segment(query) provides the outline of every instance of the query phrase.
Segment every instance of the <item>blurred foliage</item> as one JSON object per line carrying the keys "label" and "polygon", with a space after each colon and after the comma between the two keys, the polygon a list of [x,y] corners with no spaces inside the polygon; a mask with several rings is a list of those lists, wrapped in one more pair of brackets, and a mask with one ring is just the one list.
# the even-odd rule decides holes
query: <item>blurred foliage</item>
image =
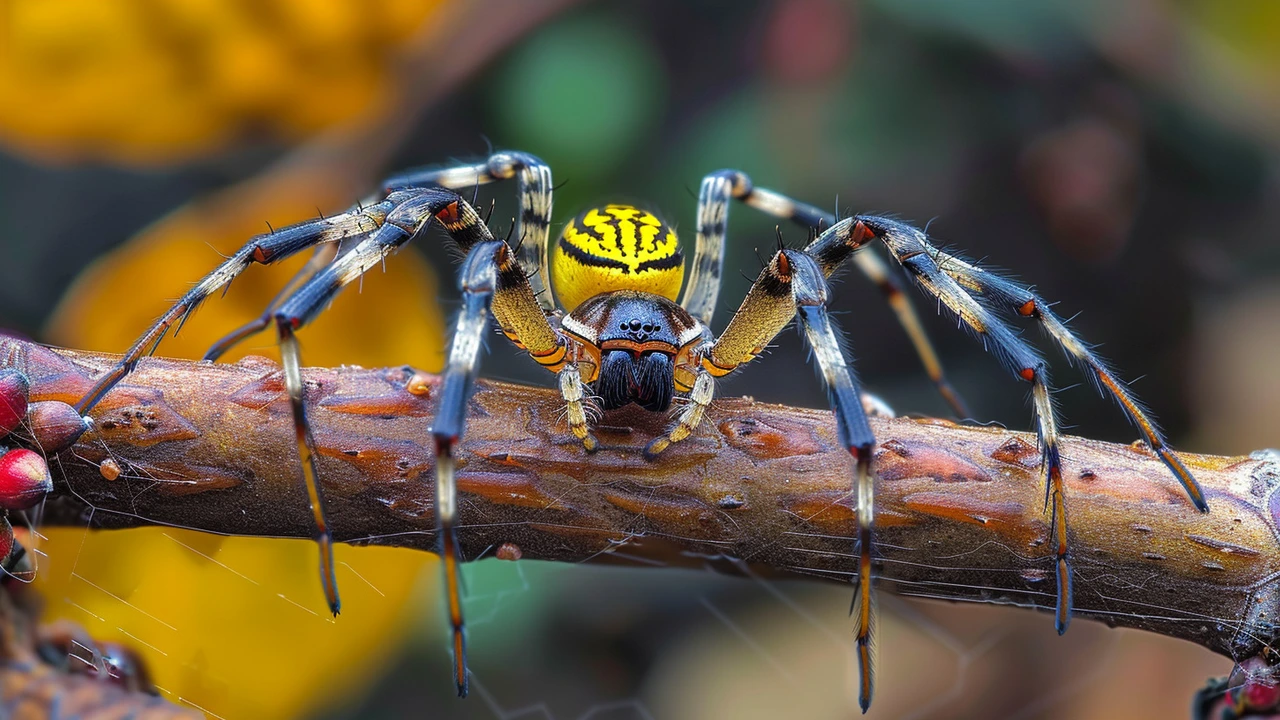
{"label": "blurred foliage", "polygon": [[434,586],[419,587],[430,555],[398,548],[339,548],[337,573],[345,612],[337,619],[329,617],[318,587],[315,545],[309,541],[224,537],[177,529],[150,529],[117,533],[47,529],[35,586],[50,600],[49,615],[77,621],[97,638],[118,642],[137,650],[165,698],[227,718],[280,718],[312,715],[347,700],[383,673],[419,610],[409,599],[434,596]]}
{"label": "blurred foliage", "polygon": [[1236,2],[1219,2],[1215,0],[1185,0],[1179,4],[1189,26],[1213,38],[1227,54],[1239,63],[1244,74],[1238,81],[1251,84],[1256,81],[1262,91],[1274,96],[1280,92],[1280,85],[1274,77],[1274,69],[1280,66],[1280,4],[1266,0],[1240,0]]}
{"label": "blurred foliage", "polygon": [[[489,97],[497,127],[511,147],[536,147],[561,176],[587,182],[606,173],[634,151],[666,112],[664,72],[655,51],[623,23],[589,15],[550,26],[511,53],[490,89]],[[519,108],[520,112],[507,112],[506,108]]]}
{"label": "blurred foliage", "polygon": [[13,151],[47,161],[100,160],[142,164],[172,163],[224,149],[259,135],[271,140],[296,141],[357,116],[386,108],[394,88],[388,70],[399,51],[440,8],[440,0],[393,0],[361,1],[265,0],[250,3],[176,0],[7,0],[0,15],[0,98],[6,98],[0,117],[0,139]]}

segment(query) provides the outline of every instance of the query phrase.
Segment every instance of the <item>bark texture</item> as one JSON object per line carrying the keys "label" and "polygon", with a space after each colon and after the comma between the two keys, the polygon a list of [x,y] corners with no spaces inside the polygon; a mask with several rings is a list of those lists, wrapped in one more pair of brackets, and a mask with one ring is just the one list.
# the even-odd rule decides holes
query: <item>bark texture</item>
{"label": "bark texture", "polygon": [[[646,462],[640,452],[666,419],[642,412],[611,412],[598,430],[603,450],[588,457],[562,421],[560,396],[552,390],[481,381],[470,406],[468,431],[460,450],[461,541],[468,559],[497,556],[576,562],[602,561],[715,567],[722,570],[800,574],[847,584],[855,572],[852,458],[837,444],[831,412],[763,404],[744,397],[719,399],[694,437],[671,448],[657,462]],[[1239,660],[1275,644],[1279,575],[1280,458],[1268,451],[1248,457],[1182,455],[1207,492],[1211,513],[1197,513],[1173,478],[1146,447],[1067,438],[1064,447],[1077,616],[1185,639]],[[83,524],[88,520],[114,529],[162,522],[227,534],[309,537],[312,533],[280,370],[272,360],[250,358],[232,365],[149,359],[91,413],[96,428],[51,460],[58,489],[46,507],[45,522]],[[1054,569],[1036,439],[1030,434],[930,420],[872,418],[877,438],[877,535],[881,588],[907,595],[1053,608]],[[306,403],[316,437],[331,526],[341,542],[435,548],[429,431],[437,379],[409,368],[306,370]],[[34,401],[74,402],[116,358],[0,339],[0,363],[28,373]]]}

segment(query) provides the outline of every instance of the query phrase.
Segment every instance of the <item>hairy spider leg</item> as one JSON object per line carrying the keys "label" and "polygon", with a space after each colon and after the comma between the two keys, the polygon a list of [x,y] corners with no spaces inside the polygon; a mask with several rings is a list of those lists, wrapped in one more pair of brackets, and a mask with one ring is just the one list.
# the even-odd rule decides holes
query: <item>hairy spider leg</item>
{"label": "hairy spider leg", "polygon": [[689,437],[701,422],[714,397],[714,377],[703,368],[696,371],[693,385],[689,392],[688,398],[689,402],[681,409],[674,422],[663,435],[656,438],[647,445],[644,452],[646,459],[653,460],[673,443],[683,440]]}
{"label": "hairy spider leg", "polygon": [[203,360],[212,362],[216,361],[230,349],[249,337],[268,328],[276,311],[284,301],[324,267],[331,263],[340,250],[338,243],[324,243],[317,247],[308,261],[272,299],[259,317],[230,332],[212,345],[203,356]]}
{"label": "hairy spider leg", "polygon": [[[302,222],[256,236],[199,282],[139,337],[112,369],[99,378],[75,407],[82,415],[87,414],[108,392],[134,369],[141,358],[154,352],[168,330],[177,323],[178,330],[205,299],[226,286],[253,263],[270,264],[284,259],[312,246],[363,236],[377,230],[396,203],[393,197],[397,191],[432,184],[458,189],[514,177],[518,179],[521,197],[521,210],[517,237],[522,238],[521,248],[522,264],[538,270],[530,279],[540,307],[546,312],[555,311],[554,298],[546,289],[547,245],[552,203],[552,179],[549,167],[536,157],[523,153],[506,152],[493,154],[485,163],[440,169],[411,171],[386,180],[387,198],[377,203],[358,205],[339,215]],[[261,317],[223,338],[205,354],[208,359],[216,358],[245,337],[269,325]],[[314,276],[315,271],[310,263],[289,285],[293,288],[308,271]]]}
{"label": "hairy spider leg", "polygon": [[[795,317],[811,347],[829,394],[837,425],[838,438],[854,458],[854,476],[851,491],[856,496],[859,569],[853,609],[860,675],[859,704],[865,713],[870,704],[874,687],[873,638],[874,618],[872,553],[873,549],[874,481],[871,464],[875,440],[861,402],[858,383],[827,310],[829,293],[822,262],[832,258],[788,249],[779,250],[761,273],[724,332],[703,356],[699,379],[726,375],[754,358]],[[853,225],[846,221],[833,226],[822,236],[827,242],[818,249],[834,253],[834,247],[866,241],[849,235]]]}
{"label": "hairy spider leg", "polygon": [[590,453],[599,449],[599,442],[590,429],[588,413],[589,404],[587,400],[589,390],[582,378],[580,370],[576,363],[568,363],[558,373],[557,384],[566,403],[567,419],[571,433],[582,442],[586,451]]}
{"label": "hairy spider leg", "polygon": [[1204,513],[1209,509],[1202,489],[1190,472],[1168,445],[1160,429],[1150,417],[1141,402],[1129,392],[1127,383],[1120,379],[1108,363],[1068,329],[1065,322],[1050,310],[1049,304],[1032,291],[996,273],[979,268],[945,253],[938,253],[938,265],[962,286],[989,298],[1002,310],[1037,322],[1064,352],[1067,358],[1082,365],[1097,390],[1114,398],[1128,418],[1138,429],[1143,438],[1179,481],[1196,507]]}
{"label": "hairy spider leg", "polygon": [[316,530],[316,539],[321,551],[321,578],[329,608],[337,615],[340,605],[334,575],[332,537],[325,518],[323,494],[318,480],[314,439],[307,421],[300,370],[301,360],[295,332],[321,312],[342,288],[382,262],[387,256],[417,234],[439,214],[442,223],[453,239],[466,249],[480,241],[492,239],[487,229],[473,210],[452,191],[430,190],[397,191],[388,197],[395,204],[380,228],[338,259],[324,267],[284,301],[273,315],[280,343],[286,389],[292,409],[303,478]]}
{"label": "hairy spider leg", "polygon": [[[549,321],[515,252],[506,242],[489,240],[471,247],[459,274],[459,286],[463,294],[463,306],[454,330],[432,433],[436,458],[437,518],[449,616],[453,633],[454,677],[458,695],[465,698],[468,688],[464,627],[458,566],[463,561],[456,533],[457,508],[456,503],[455,450],[464,433],[467,404],[476,375],[490,310],[505,336],[543,367],[559,374],[561,395],[569,409],[570,427],[590,452],[599,446],[587,428],[584,406],[585,387],[575,361],[568,357],[568,345],[564,336]],[[456,213],[459,222],[472,223],[470,212]]]}
{"label": "hairy spider leg", "polygon": [[[456,448],[464,433],[467,405],[478,372],[480,352],[484,343],[490,308],[508,336],[531,353],[536,361],[552,370],[559,366],[562,396],[570,406],[571,426],[574,407],[582,414],[582,382],[576,364],[565,361],[566,342],[547,321],[534,299],[533,291],[511,248],[504,241],[490,241],[476,245],[468,254],[459,272],[459,287],[463,295],[463,307],[457,319],[443,376],[439,401],[432,431],[436,473],[436,508],[449,618],[451,623],[455,683],[459,697],[466,697],[468,690],[464,620],[462,611],[459,566],[463,560],[457,538],[457,514],[455,467]],[[512,329],[517,325],[523,326],[528,333],[530,345],[552,338],[552,348],[537,355],[531,346],[520,343]],[[520,315],[528,324],[510,322],[513,313]],[[588,434],[588,450],[594,449],[594,439]]]}
{"label": "hairy spider leg", "polygon": [[320,244],[329,243],[336,245],[344,239],[363,236],[380,228],[395,203],[390,198],[375,204],[356,207],[338,215],[306,221],[256,236],[202,279],[143,333],[108,372],[99,377],[75,407],[84,416],[117,384],[134,369],[141,358],[154,352],[166,333],[176,322],[178,331],[199,305],[213,293],[225,287],[254,263],[268,265]]}
{"label": "hairy spider leg", "polygon": [[[714,379],[731,373],[738,365],[751,361],[788,324],[796,317],[795,308],[775,301],[768,275],[762,272],[719,339],[710,342],[700,350],[702,357],[692,383],[688,384],[689,400],[665,434],[654,439],[646,446],[645,455],[650,461],[672,444],[690,436],[702,419],[714,396]],[[849,224],[827,229],[821,238],[848,232]],[[718,206],[727,213],[727,201]],[[706,248],[699,233],[699,247]],[[718,292],[718,273],[713,284]],[[690,299],[687,285],[685,300]],[[824,260],[819,260],[819,267],[824,266]],[[695,268],[701,264],[695,258]],[[846,252],[840,260],[850,256]],[[704,273],[704,288],[707,277]]]}
{"label": "hairy spider leg", "polygon": [[939,299],[988,342],[987,346],[1019,377],[1031,382],[1046,485],[1046,504],[1052,506],[1054,548],[1057,559],[1058,588],[1057,629],[1064,633],[1070,620],[1072,591],[1067,542],[1067,515],[1056,424],[1045,364],[988,312],[980,302],[991,303],[997,310],[1035,319],[1070,357],[1084,365],[1097,384],[1112,395],[1185,490],[1199,511],[1208,512],[1204,492],[1186,467],[1171,450],[1155,425],[1111,369],[1065,326],[1044,301],[1030,291],[991,272],[981,270],[931,246],[923,232],[904,224],[882,218],[858,217],[868,233],[878,236],[925,290]]}
{"label": "hairy spider leg", "polygon": [[1059,433],[1052,401],[1046,362],[997,316],[940,267],[938,259],[944,256],[930,244],[922,231],[908,225],[881,217],[857,216],[850,219],[854,224],[854,234],[870,239],[880,239],[924,290],[950,309],[983,340],[984,347],[1017,377],[1031,384],[1041,455],[1042,472],[1046,486],[1046,507],[1051,506],[1053,549],[1056,561],[1057,591],[1055,625],[1060,634],[1066,631],[1071,618],[1072,588],[1064,488],[1059,447]]}
{"label": "hairy spider leg", "polygon": [[459,287],[463,294],[463,306],[457,320],[443,377],[440,399],[432,429],[436,480],[436,514],[439,531],[440,556],[444,567],[448,612],[453,633],[454,678],[459,696],[466,696],[468,689],[464,625],[458,576],[461,557],[456,531],[457,516],[454,448],[463,434],[468,399],[477,373],[479,356],[488,324],[489,306],[497,286],[497,269],[493,256],[506,246],[500,242],[486,242],[479,245],[467,256],[459,275]]}
{"label": "hairy spider leg", "polygon": [[[789,220],[819,233],[836,223],[834,215],[771,190],[755,187],[746,174],[736,170],[721,170],[708,175],[703,179],[699,193],[695,253],[682,305],[705,325],[710,325],[720,289],[729,205],[735,199],[772,216]],[[961,396],[947,380],[941,363],[915,310],[898,280],[883,259],[872,252],[861,252],[854,257],[854,264],[879,288],[912,344],[927,374],[953,413],[962,418],[970,417],[969,409]],[[839,265],[823,263],[822,270],[828,279]]]}
{"label": "hairy spider leg", "polygon": [[[793,306],[778,302],[777,295],[787,295],[774,286],[767,266],[749,291],[723,333],[701,351],[699,371],[690,387],[690,400],[666,434],[650,442],[645,452],[647,458],[652,459],[671,444],[689,436],[701,420],[714,395],[713,380],[733,372],[738,366],[756,357],[786,325],[797,317]],[[825,278],[871,238],[866,235],[853,235],[854,224],[842,220],[821,233],[803,252],[815,259]],[[702,373],[711,376],[704,379]]]}
{"label": "hairy spider leg", "polygon": [[556,311],[555,298],[547,288],[549,231],[551,222],[553,185],[550,167],[536,156],[520,152],[497,152],[481,163],[437,168],[420,168],[397,174],[384,181],[384,187],[388,192],[397,189],[435,185],[459,191],[476,186],[513,178],[517,178],[520,210],[514,232],[517,242],[520,264],[530,275],[529,280],[538,304],[546,314]]}
{"label": "hairy spider leg", "polygon": [[875,615],[873,588],[874,576],[872,568],[874,506],[874,477],[870,468],[875,440],[864,412],[857,381],[849,361],[841,351],[840,342],[827,311],[828,292],[827,285],[819,268],[809,255],[789,252],[787,256],[791,263],[793,274],[792,287],[801,325],[821,369],[830,394],[837,421],[838,438],[855,460],[854,490],[856,495],[859,564],[858,581],[853,610],[856,619],[855,633],[860,674],[859,703],[864,713],[869,709],[874,687],[873,636]]}
{"label": "hairy spider leg", "polygon": [[[546,251],[538,252],[538,248],[545,248],[550,224],[552,182],[550,168],[536,157],[523,153],[503,153],[493,154],[485,163],[415,170],[395,175],[383,182],[385,192],[435,186],[457,191],[488,183],[516,177],[519,183],[521,209],[515,235],[522,238],[521,253],[527,256],[528,267],[545,267]],[[267,327],[279,302],[332,259],[338,250],[325,245],[318,248],[312,259],[273,300],[259,318],[233,331],[213,345],[205,354],[204,360],[215,361],[236,344]],[[543,292],[537,296],[551,298],[551,293]],[[329,256],[322,260],[319,256],[327,251]],[[554,310],[553,304],[543,310]],[[538,283],[541,279],[533,278],[531,282]]]}
{"label": "hairy spider leg", "polygon": [[278,341],[281,354],[286,390],[294,422],[295,440],[303,476],[303,485],[306,492],[315,530],[314,538],[319,549],[319,572],[325,598],[330,611],[335,617],[340,613],[341,603],[336,580],[332,534],[328,526],[323,493],[319,484],[316,469],[316,445],[310,427],[305,420],[305,415],[300,350],[292,325],[280,324],[278,328]]}
{"label": "hairy spider leg", "polygon": [[[433,220],[438,222],[467,255],[462,274],[464,305],[454,334],[432,434],[436,453],[437,520],[440,532],[440,546],[450,619],[453,630],[454,678],[459,696],[466,696],[468,681],[459,570],[462,559],[456,535],[455,449],[463,431],[467,398],[478,363],[478,356],[490,309],[507,337],[531,354],[535,361],[554,372],[570,367],[565,340],[547,319],[513,250],[504,242],[496,241],[472,206],[452,190],[423,188],[392,192],[397,204],[381,229],[316,274],[281,306],[274,316],[282,342],[282,352],[294,366],[301,365],[296,342],[289,342],[294,330],[314,319],[342,288],[381,263],[385,257],[422,232]],[[322,570],[326,568],[324,548],[332,546],[323,515],[323,500],[317,479],[314,444],[305,413],[300,375],[286,373],[286,387],[293,407],[303,471],[322,550]],[[331,556],[326,569],[332,572]]]}

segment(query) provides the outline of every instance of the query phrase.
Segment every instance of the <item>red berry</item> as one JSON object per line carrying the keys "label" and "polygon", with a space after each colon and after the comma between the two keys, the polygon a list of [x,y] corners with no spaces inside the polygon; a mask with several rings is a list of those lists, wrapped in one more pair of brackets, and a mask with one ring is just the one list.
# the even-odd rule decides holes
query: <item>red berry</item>
{"label": "red berry", "polygon": [[29,392],[29,382],[24,374],[11,368],[0,369],[0,438],[16,429],[27,413]]}
{"label": "red berry", "polygon": [[1280,703],[1280,687],[1269,683],[1271,679],[1261,680],[1248,680],[1241,689],[1242,697],[1245,707],[1250,710],[1264,712],[1274,711]]}
{"label": "red berry", "polygon": [[8,510],[23,510],[33,507],[44,499],[52,490],[52,479],[47,465],[42,455],[27,449],[11,449],[0,458],[0,508]]}

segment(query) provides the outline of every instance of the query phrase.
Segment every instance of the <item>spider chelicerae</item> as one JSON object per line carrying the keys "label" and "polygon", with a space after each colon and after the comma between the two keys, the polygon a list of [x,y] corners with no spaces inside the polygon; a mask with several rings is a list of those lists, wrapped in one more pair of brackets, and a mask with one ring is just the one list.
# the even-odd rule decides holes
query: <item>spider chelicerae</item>
{"label": "spider chelicerae", "polygon": [[[384,182],[385,195],[335,216],[310,220],[254,237],[197,284],[143,334],[76,406],[83,416],[204,301],[254,263],[269,264],[314,247],[312,259],[260,317],[215,344],[205,359],[215,359],[236,342],[274,324],[278,335],[303,478],[315,524],[323,589],[332,613],[340,611],[331,540],[316,465],[316,448],[306,417],[296,331],[320,313],[340,290],[437,222],[466,254],[459,273],[463,304],[456,322],[431,432],[435,456],[435,505],[451,626],[455,684],[463,697],[468,685],[456,525],[455,452],[464,432],[467,402],[491,312],[505,336],[557,377],[569,428],[588,454],[600,448],[590,424],[594,403],[606,410],[635,403],[652,412],[669,412],[676,392],[688,396],[666,431],[645,447],[645,458],[658,461],[663,450],[695,433],[714,395],[715,381],[753,360],[793,320],[797,321],[830,391],[839,440],[854,457],[851,490],[856,498],[858,571],[855,610],[861,705],[865,712],[872,695],[874,444],[857,383],[829,314],[827,279],[850,259],[883,290],[934,383],[959,417],[969,414],[948,382],[917,317],[884,261],[868,247],[878,241],[921,287],[957,315],[1013,375],[1031,385],[1057,572],[1057,629],[1065,632],[1072,609],[1071,573],[1058,432],[1045,361],[1006,324],[1006,317],[1032,319],[1119,404],[1202,512],[1208,509],[1202,490],[1122,380],[1031,290],[933,247],[922,230],[885,217],[857,215],[841,219],[776,192],[756,187],[743,172],[722,169],[703,178],[698,200],[695,248],[687,280],[682,252],[674,231],[653,213],[625,204],[589,209],[569,222],[552,249],[549,245],[553,190],[550,167],[529,153],[500,152],[477,164],[408,171]],[[729,208],[734,200],[809,228],[812,239],[802,250],[778,247],[719,338],[709,330],[719,291]],[[517,181],[521,211],[513,227],[518,249],[496,237],[460,191],[511,178]]]}

